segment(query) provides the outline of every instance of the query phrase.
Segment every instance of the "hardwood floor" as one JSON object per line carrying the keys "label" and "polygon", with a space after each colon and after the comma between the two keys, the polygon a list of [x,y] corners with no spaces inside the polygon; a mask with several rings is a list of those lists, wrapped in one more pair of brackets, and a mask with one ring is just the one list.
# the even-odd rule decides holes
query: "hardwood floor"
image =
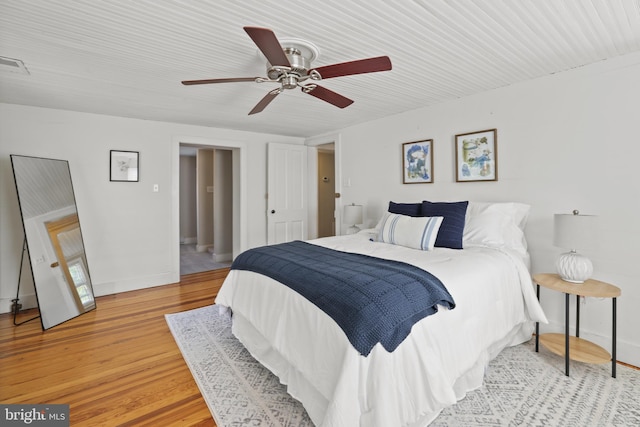
{"label": "hardwood floor", "polygon": [[[211,272],[199,273],[183,277],[180,283],[97,298],[97,309],[43,332],[38,319],[16,327],[10,314],[0,314],[0,403],[48,404],[70,404],[70,420],[72,426],[215,426],[208,408],[168,328],[163,314],[184,311],[212,304],[228,269]],[[28,312],[20,314],[18,321],[34,315]]]}
{"label": "hardwood floor", "polygon": [[[171,334],[164,318],[164,314],[188,310],[212,304],[228,269],[183,276],[181,283],[96,298],[98,309],[43,332],[38,319],[16,327],[10,314],[0,315],[0,402],[34,404],[61,403],[70,404],[71,426],[216,426]],[[20,318],[31,318],[34,313],[23,313]]]}

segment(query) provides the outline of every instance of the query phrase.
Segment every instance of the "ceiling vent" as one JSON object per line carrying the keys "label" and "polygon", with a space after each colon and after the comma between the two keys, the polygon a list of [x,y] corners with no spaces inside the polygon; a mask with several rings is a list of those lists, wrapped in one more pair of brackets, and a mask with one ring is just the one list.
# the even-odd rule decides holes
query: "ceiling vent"
{"label": "ceiling vent", "polygon": [[29,75],[30,74],[23,62],[20,60],[10,58],[2,57],[0,55],[0,71],[5,72],[9,72],[16,73],[25,74]]}

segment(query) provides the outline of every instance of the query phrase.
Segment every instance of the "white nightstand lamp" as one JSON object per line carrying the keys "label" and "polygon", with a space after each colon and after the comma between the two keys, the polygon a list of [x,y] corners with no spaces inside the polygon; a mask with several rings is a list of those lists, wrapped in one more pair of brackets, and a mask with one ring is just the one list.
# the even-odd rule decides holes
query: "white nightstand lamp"
{"label": "white nightstand lamp", "polygon": [[570,249],[570,252],[564,253],[560,255],[556,262],[556,268],[558,273],[563,280],[574,283],[581,283],[590,278],[593,272],[593,267],[591,261],[585,256],[577,253],[578,248],[581,250],[593,247],[596,233],[596,216],[592,215],[580,215],[578,210],[574,210],[572,214],[554,214],[554,245],[561,248]]}
{"label": "white nightstand lamp", "polygon": [[363,224],[363,205],[358,205],[352,204],[344,206],[344,212],[343,221],[345,225],[350,225],[345,232],[348,234],[354,234],[359,232],[360,228],[356,224]]}

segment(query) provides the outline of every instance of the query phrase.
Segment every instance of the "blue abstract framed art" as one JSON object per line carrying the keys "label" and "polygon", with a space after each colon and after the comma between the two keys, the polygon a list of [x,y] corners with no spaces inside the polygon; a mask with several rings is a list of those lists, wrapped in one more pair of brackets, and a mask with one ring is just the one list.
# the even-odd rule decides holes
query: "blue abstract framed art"
{"label": "blue abstract framed art", "polygon": [[403,184],[428,183],[433,183],[433,139],[402,143],[403,165]]}

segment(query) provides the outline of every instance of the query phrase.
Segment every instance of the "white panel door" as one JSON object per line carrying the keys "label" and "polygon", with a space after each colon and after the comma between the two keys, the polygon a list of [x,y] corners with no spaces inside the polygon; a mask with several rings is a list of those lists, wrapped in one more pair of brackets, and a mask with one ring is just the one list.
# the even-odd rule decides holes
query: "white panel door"
{"label": "white panel door", "polygon": [[268,166],[267,239],[268,245],[297,240],[307,240],[307,235],[307,146],[277,143],[268,143]]}

